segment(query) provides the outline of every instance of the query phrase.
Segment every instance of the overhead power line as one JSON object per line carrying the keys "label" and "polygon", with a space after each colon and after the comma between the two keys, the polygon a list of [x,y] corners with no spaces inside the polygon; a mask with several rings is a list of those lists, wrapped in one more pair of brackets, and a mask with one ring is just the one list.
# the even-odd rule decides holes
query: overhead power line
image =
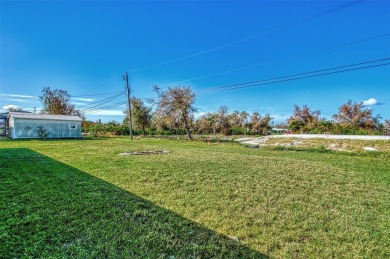
{"label": "overhead power line", "polygon": [[85,112],[89,114],[93,114],[97,113],[114,108],[127,103],[127,101],[121,101],[123,102],[119,102],[114,104],[101,107],[98,107],[98,109],[93,109],[83,110],[83,112]]}
{"label": "overhead power line", "polygon": [[[286,76],[271,78],[272,79],[259,80],[243,83],[232,85],[228,86],[230,87],[232,87],[250,84],[259,83],[266,81],[271,81],[278,80],[286,78],[299,76],[316,73],[332,70],[361,65],[389,60],[390,58],[384,58],[382,59],[374,60],[363,62],[347,65],[318,70],[307,72],[290,75]],[[226,86],[224,86],[220,87],[212,88],[216,90],[226,88]]]}
{"label": "overhead power line", "polygon": [[[252,65],[246,66],[224,71],[211,74],[207,75],[200,76],[188,79],[173,82],[162,84],[158,84],[156,85],[162,86],[166,86],[174,84],[184,83],[207,78],[230,73],[249,69],[265,65],[287,59],[288,58],[276,58],[265,62],[259,63]],[[321,52],[334,49],[348,46],[376,39],[390,36],[390,33],[384,33],[386,34],[381,34],[371,37],[345,43],[340,44],[338,45],[325,48],[304,53],[298,54],[299,57],[302,57],[302,55],[314,54],[318,52]]]}
{"label": "overhead power line", "polygon": [[[99,89],[108,84],[112,79],[108,79],[110,80],[107,80],[99,84],[91,89],[85,91],[77,95],[79,96],[83,96],[87,95],[87,94],[97,90],[98,89]],[[76,97],[75,95],[74,97]]]}
{"label": "overhead power line", "polygon": [[84,110],[94,108],[109,102],[115,99],[124,94],[123,90],[121,93],[117,94],[107,98],[101,100],[96,102],[93,102],[88,104],[77,106],[78,108],[82,107],[91,106],[91,107],[84,108],[86,109]]}
{"label": "overhead power line", "polygon": [[111,94],[115,94],[123,92],[124,91],[118,91],[116,92],[101,93],[93,94],[85,95],[81,95],[71,96],[71,98],[76,97],[84,97],[95,96],[106,95]]}
{"label": "overhead power line", "polygon": [[82,111],[86,111],[99,110],[112,108],[117,107],[120,105],[122,105],[126,103],[126,101],[120,101],[122,102],[118,102],[113,104],[108,104],[104,106],[98,106],[98,109],[93,109],[87,108],[82,110]]}
{"label": "overhead power line", "polygon": [[183,60],[204,54],[224,48],[230,46],[238,44],[245,41],[249,40],[280,30],[299,24],[305,22],[318,18],[345,8],[347,8],[363,1],[364,0],[354,0],[356,1],[351,1],[336,7],[329,9],[308,17],[295,21],[284,24],[257,34],[252,35],[241,39],[237,40],[215,47],[188,55],[182,57],[151,65],[130,70],[133,72],[144,70],[165,65]]}
{"label": "overhead power line", "polygon": [[[205,89],[205,91],[212,92],[216,92],[230,90],[238,89],[256,86],[271,84],[284,82],[298,80],[302,79],[327,75],[334,74],[342,73],[352,71],[365,69],[383,66],[389,65],[390,63],[384,63],[367,66],[351,68],[349,69],[338,70],[336,69],[351,67],[365,64],[381,62],[388,60],[390,60],[390,58],[386,58],[382,59],[369,61],[348,65],[330,68],[313,71],[307,72],[286,76],[277,77],[269,79],[260,80],[243,83],[236,84],[213,88]],[[323,73],[319,72],[331,71],[329,70],[336,70],[338,71],[334,71]]]}
{"label": "overhead power line", "polygon": [[109,102],[109,101],[106,102],[101,104],[95,105],[95,106],[84,109],[83,110],[84,112],[87,111],[95,110],[97,108],[102,106],[100,105],[102,105]]}

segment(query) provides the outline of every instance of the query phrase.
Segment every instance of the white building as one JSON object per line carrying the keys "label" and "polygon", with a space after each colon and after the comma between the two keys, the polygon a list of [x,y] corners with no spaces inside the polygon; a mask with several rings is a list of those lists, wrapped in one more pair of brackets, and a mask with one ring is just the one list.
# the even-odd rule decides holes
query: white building
{"label": "white building", "polygon": [[20,138],[40,138],[39,132],[44,133],[47,138],[81,138],[81,124],[82,120],[79,116],[56,115],[38,114],[18,112],[10,112],[8,115],[8,121],[9,129],[8,134],[11,138],[15,139]]}

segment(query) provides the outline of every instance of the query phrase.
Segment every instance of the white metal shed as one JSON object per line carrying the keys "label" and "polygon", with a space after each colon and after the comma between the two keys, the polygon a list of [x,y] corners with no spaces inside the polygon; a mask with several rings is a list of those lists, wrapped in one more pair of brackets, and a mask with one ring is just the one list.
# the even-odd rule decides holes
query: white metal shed
{"label": "white metal shed", "polygon": [[81,124],[82,120],[79,116],[56,115],[39,114],[18,112],[11,112],[8,114],[9,136],[14,139],[21,138],[38,138],[37,132],[38,128],[43,128],[48,133],[47,138],[77,138],[81,137]]}

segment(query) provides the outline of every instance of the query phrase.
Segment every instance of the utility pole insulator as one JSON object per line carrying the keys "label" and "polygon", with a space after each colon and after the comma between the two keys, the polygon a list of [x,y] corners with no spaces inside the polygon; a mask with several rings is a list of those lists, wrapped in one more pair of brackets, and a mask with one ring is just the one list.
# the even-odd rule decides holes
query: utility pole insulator
{"label": "utility pole insulator", "polygon": [[128,99],[128,113],[129,125],[130,135],[130,139],[133,140],[132,128],[132,124],[131,107],[131,103],[130,90],[130,86],[128,82],[128,75],[127,71],[123,77],[123,80],[124,78],[126,84],[125,85],[126,90]]}

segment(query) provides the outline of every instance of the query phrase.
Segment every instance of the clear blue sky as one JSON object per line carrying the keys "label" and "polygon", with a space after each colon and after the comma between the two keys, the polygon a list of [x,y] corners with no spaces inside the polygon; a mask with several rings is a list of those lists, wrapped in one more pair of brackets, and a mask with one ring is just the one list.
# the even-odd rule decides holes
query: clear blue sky
{"label": "clear blue sky", "polygon": [[[351,99],[357,102],[371,100],[366,104],[384,118],[390,118],[390,66],[385,66],[305,79],[219,92],[209,90],[210,88],[312,71],[390,57],[390,37],[385,35],[390,33],[390,2],[366,0],[325,14],[323,13],[352,1],[311,1],[63,1],[0,1],[0,38],[0,109],[12,105],[28,109],[41,107],[38,97],[45,86],[67,90],[74,97],[72,101],[82,109],[93,107],[86,114],[88,120],[122,120],[126,102],[124,95],[95,108],[91,105],[124,90],[123,73],[129,71],[132,94],[141,98],[155,97],[151,86],[190,85],[197,94],[196,105],[200,113],[216,111],[220,105],[227,105],[230,111],[236,110],[257,111],[271,114],[277,122],[285,120],[291,113],[294,104],[307,105],[311,108],[321,110],[323,117],[330,118],[340,105]],[[92,95],[101,93],[113,93],[105,95]],[[175,83],[196,78],[201,79]]]}

